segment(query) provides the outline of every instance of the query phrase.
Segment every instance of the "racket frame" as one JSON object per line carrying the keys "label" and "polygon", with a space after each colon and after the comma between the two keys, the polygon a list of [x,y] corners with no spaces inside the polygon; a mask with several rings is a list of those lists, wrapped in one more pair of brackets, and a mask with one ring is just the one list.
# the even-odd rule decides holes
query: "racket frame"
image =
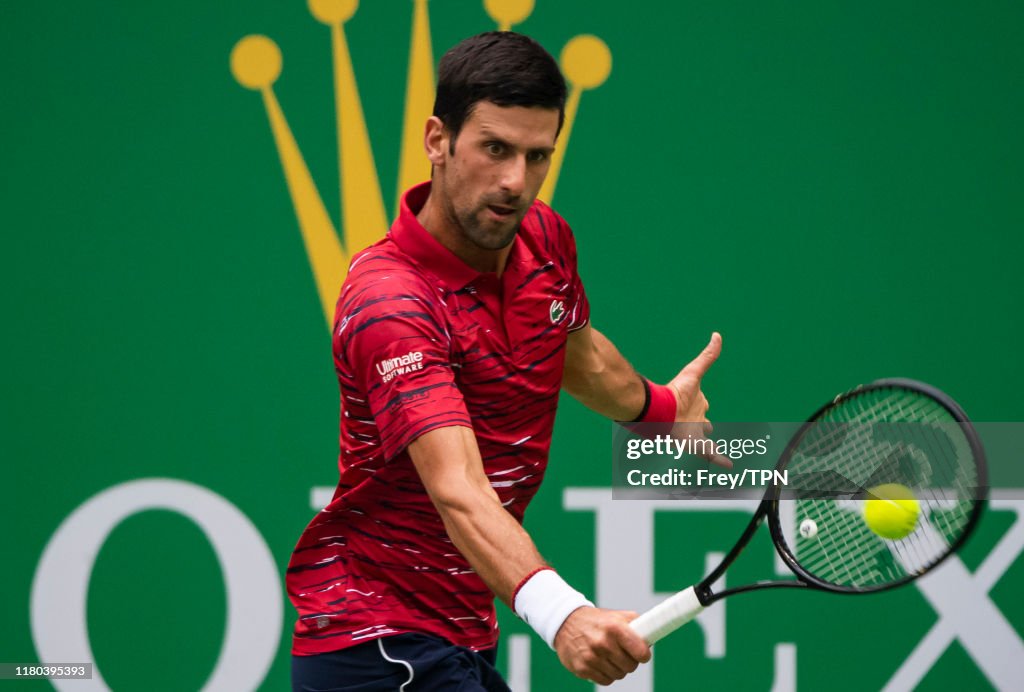
{"label": "racket frame", "polygon": [[[943,555],[925,569],[907,576],[903,579],[877,586],[867,587],[843,586],[821,580],[801,567],[785,540],[781,524],[779,508],[780,498],[782,486],[774,485],[768,488],[752,518],[735,544],[714,570],[698,583],[691,587],[702,608],[727,596],[769,588],[808,588],[835,593],[858,594],[881,592],[902,586],[936,567],[961,548],[974,530],[981,516],[987,496],[988,484],[986,459],[981,441],[962,408],[949,396],[933,386],[908,378],[884,378],[852,389],[838,395],[821,407],[800,427],[787,444],[776,465],[775,470],[783,470],[788,464],[797,446],[807,432],[828,411],[847,399],[876,389],[899,388],[921,393],[931,398],[947,410],[962,429],[976,462],[977,476],[976,502],[962,532]],[[797,579],[763,580],[714,592],[712,586],[732,564],[757,531],[766,517],[768,522],[774,548]],[[667,635],[672,629],[660,627],[655,641]],[[675,626],[680,626],[697,615],[695,611],[692,616]]]}
{"label": "racket frame", "polygon": [[[836,593],[858,594],[882,592],[901,586],[932,570],[961,548],[972,533],[983,512],[988,489],[987,465],[984,450],[979,437],[963,409],[948,395],[931,385],[907,378],[884,378],[852,389],[837,396],[830,402],[819,408],[791,439],[784,450],[776,467],[780,471],[788,464],[794,451],[806,432],[830,410],[846,399],[877,389],[898,388],[924,394],[943,407],[960,427],[970,447],[977,471],[977,486],[975,490],[975,503],[963,529],[942,556],[923,570],[907,575],[901,579],[876,586],[864,587],[839,585],[819,579],[800,565],[785,539],[781,522],[779,508],[780,498],[782,487],[777,485],[768,488],[763,502],[768,504],[765,510],[773,543],[777,551],[790,570],[809,587]],[[780,582],[767,582],[761,587],[780,585]]]}

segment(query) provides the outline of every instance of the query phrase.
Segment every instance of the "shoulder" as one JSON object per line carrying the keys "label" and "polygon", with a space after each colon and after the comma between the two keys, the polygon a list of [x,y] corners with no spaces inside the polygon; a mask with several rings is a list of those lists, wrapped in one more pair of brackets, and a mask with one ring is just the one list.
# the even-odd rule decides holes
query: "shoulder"
{"label": "shoulder", "polygon": [[574,247],[575,243],[573,232],[568,222],[556,211],[544,202],[538,199],[532,205],[523,221],[523,229],[527,231],[527,234],[549,248],[558,251]]}
{"label": "shoulder", "polygon": [[526,242],[530,244],[534,252],[563,263],[575,264],[577,252],[573,231],[567,221],[557,212],[538,198],[532,205],[523,221],[522,234]]}
{"label": "shoulder", "polygon": [[423,271],[400,251],[390,240],[386,238],[356,255],[349,266],[349,271],[342,288],[337,308],[339,313],[349,314],[379,304],[405,303],[412,300],[436,302],[438,288]]}
{"label": "shoulder", "polygon": [[538,198],[531,206],[524,220],[524,224],[542,234],[554,236],[572,235],[571,229],[566,221],[557,211]]}
{"label": "shoulder", "polygon": [[[333,330],[336,336],[346,332],[353,334],[373,325],[391,322],[409,322],[422,323],[427,331],[435,331],[444,321],[441,307],[443,297],[438,286],[387,239],[386,239],[355,255],[352,261],[337,303]],[[388,331],[379,327],[373,331]]]}

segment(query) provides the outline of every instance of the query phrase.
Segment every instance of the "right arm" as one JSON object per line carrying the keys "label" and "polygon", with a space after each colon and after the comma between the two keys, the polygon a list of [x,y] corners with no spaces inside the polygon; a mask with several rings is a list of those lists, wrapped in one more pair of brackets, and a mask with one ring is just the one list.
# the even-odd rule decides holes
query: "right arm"
{"label": "right arm", "polygon": [[511,608],[514,589],[524,577],[545,563],[527,533],[511,514],[503,508],[485,473],[473,431],[465,426],[450,426],[429,431],[416,439],[407,448],[424,486],[443,521],[449,537],[492,591]]}
{"label": "right arm", "polygon": [[[513,592],[523,579],[545,564],[528,533],[501,504],[486,475],[473,430],[462,426],[449,426],[427,432],[409,444],[408,451],[427,491],[439,513],[451,540],[487,585],[501,600],[514,609]],[[583,607],[572,612],[559,629],[555,639],[555,649],[563,665],[577,676],[605,685],[622,678],[650,657],[650,648],[628,625],[636,613]]]}

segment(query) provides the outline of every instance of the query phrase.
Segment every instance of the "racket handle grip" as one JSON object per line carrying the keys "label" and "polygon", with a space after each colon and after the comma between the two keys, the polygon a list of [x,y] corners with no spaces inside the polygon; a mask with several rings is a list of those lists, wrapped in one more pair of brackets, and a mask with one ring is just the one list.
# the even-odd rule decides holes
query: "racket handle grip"
{"label": "racket handle grip", "polygon": [[632,628],[643,638],[652,645],[669,634],[696,617],[704,608],[697,596],[695,587],[690,587],[677,593],[644,613],[629,623]]}

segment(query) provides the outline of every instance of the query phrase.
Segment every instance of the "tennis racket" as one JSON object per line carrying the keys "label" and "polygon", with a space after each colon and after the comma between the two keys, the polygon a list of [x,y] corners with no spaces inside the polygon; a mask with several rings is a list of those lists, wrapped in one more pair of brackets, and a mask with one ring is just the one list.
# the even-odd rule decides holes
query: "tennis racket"
{"label": "tennis racket", "polygon": [[[980,519],[988,486],[982,444],[963,410],[950,397],[932,386],[906,379],[885,379],[854,388],[819,409],[790,439],[775,468],[787,472],[788,484],[769,486],[748,526],[721,563],[699,583],[675,594],[632,621],[630,626],[651,645],[685,624],[714,602],[735,594],[770,588],[806,588],[846,594],[874,593],[904,585],[935,568],[962,546]],[[762,581],[715,592],[711,588],[742,551],[766,518],[774,546],[796,579]],[[873,498],[871,489],[884,484],[898,484],[911,491],[921,509],[911,532],[898,540],[884,539],[869,529],[862,514],[865,501]]]}

